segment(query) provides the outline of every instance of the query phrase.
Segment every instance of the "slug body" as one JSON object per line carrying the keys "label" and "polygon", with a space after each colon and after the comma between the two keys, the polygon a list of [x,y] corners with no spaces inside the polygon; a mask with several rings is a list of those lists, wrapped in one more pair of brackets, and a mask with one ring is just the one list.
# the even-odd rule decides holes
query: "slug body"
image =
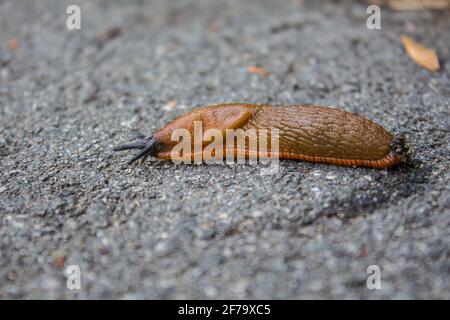
{"label": "slug body", "polygon": [[[137,149],[143,150],[133,158],[130,163],[150,155],[162,159],[174,159],[175,154],[171,151],[179,141],[173,141],[172,133],[178,129],[184,129],[193,135],[195,122],[201,122],[203,130],[213,129],[218,130],[225,136],[227,129],[240,129],[256,134],[259,138],[259,133],[274,129],[278,129],[279,141],[277,149],[269,147],[263,153],[247,144],[242,148],[224,146],[224,156],[233,155],[244,152],[246,157],[277,157],[283,159],[294,159],[348,166],[362,166],[378,168],[385,168],[399,164],[407,160],[407,152],[403,135],[394,136],[379,125],[355,114],[332,108],[317,106],[279,106],[244,104],[223,104],[213,106],[198,108],[177,118],[157,131],[150,137],[134,144],[121,146],[114,150]],[[194,157],[196,152],[183,156]]]}

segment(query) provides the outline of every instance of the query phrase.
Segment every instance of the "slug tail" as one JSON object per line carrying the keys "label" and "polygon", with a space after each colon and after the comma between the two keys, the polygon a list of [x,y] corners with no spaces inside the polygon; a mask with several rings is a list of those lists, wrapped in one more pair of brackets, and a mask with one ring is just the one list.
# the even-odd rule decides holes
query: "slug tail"
{"label": "slug tail", "polygon": [[410,146],[407,144],[405,135],[402,133],[398,133],[400,134],[395,134],[393,139],[390,145],[391,150],[391,154],[396,158],[400,160],[401,163],[404,163],[408,161],[410,157]]}

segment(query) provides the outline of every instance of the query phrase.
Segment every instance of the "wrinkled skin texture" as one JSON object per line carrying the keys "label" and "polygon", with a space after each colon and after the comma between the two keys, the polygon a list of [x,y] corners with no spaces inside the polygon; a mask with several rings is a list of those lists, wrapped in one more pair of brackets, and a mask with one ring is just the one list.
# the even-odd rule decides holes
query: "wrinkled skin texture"
{"label": "wrinkled skin texture", "polygon": [[382,127],[371,121],[354,114],[335,109],[316,106],[294,106],[290,107],[262,107],[250,120],[247,127],[266,128],[274,127],[280,129],[280,151],[313,156],[338,158],[343,159],[355,159],[376,160],[385,157],[390,151],[389,145],[394,137]]}

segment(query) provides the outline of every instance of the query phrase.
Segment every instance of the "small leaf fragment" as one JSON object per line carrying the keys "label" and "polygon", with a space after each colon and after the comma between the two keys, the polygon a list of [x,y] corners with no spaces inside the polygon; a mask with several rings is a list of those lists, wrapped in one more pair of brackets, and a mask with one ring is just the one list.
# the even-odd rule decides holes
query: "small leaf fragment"
{"label": "small leaf fragment", "polygon": [[392,9],[398,11],[406,11],[425,10],[430,9],[428,10],[433,10],[446,9],[450,7],[450,0],[388,0],[387,5]]}
{"label": "small leaf fragment", "polygon": [[17,38],[12,38],[9,42],[9,47],[11,50],[15,50],[19,48],[19,42]]}
{"label": "small leaf fragment", "polygon": [[248,68],[247,71],[251,73],[260,75],[266,77],[268,77],[270,74],[271,73],[267,70],[261,67],[256,66],[252,66]]}
{"label": "small leaf fragment", "polygon": [[54,264],[56,269],[61,271],[64,266],[65,261],[65,257],[63,256],[57,256],[56,258],[55,256]]}
{"label": "small leaf fragment", "polygon": [[97,41],[103,42],[106,41],[111,40],[118,37],[122,34],[122,29],[119,27],[115,27],[105,31],[97,33],[96,36]]}
{"label": "small leaf fragment", "polygon": [[410,37],[406,36],[401,36],[401,41],[407,53],[414,62],[419,65],[431,71],[437,71],[440,67],[438,58],[436,53],[433,49],[427,48],[420,44]]}

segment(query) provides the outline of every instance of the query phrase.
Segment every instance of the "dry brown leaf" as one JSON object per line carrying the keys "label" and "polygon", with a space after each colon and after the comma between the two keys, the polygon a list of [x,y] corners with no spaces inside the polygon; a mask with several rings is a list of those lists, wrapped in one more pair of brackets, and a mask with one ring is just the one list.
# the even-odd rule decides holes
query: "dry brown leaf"
{"label": "dry brown leaf", "polygon": [[64,266],[65,261],[65,257],[63,256],[57,256],[54,261],[55,267],[57,270],[61,270]]}
{"label": "dry brown leaf", "polygon": [[391,9],[399,11],[408,10],[414,10],[435,9],[445,9],[450,7],[450,0],[387,0],[387,4]]}
{"label": "dry brown leaf", "polygon": [[115,27],[110,29],[96,34],[96,38],[97,40],[102,42],[104,41],[111,40],[118,37],[122,34],[122,29],[119,27]]}
{"label": "dry brown leaf", "polygon": [[401,41],[407,53],[414,62],[423,67],[431,71],[437,71],[439,68],[439,61],[437,55],[433,49],[427,48],[423,46],[417,42],[413,39],[407,36],[401,36]]}
{"label": "dry brown leaf", "polygon": [[9,42],[9,47],[11,50],[15,50],[19,48],[19,43],[17,38],[12,38]]}
{"label": "dry brown leaf", "polygon": [[251,73],[260,75],[266,77],[268,77],[270,74],[271,73],[267,70],[261,67],[256,66],[252,66],[248,68],[247,71]]}
{"label": "dry brown leaf", "polygon": [[219,31],[219,25],[218,27],[217,23],[213,22],[209,24],[208,27],[208,31],[212,33],[215,33]]}

